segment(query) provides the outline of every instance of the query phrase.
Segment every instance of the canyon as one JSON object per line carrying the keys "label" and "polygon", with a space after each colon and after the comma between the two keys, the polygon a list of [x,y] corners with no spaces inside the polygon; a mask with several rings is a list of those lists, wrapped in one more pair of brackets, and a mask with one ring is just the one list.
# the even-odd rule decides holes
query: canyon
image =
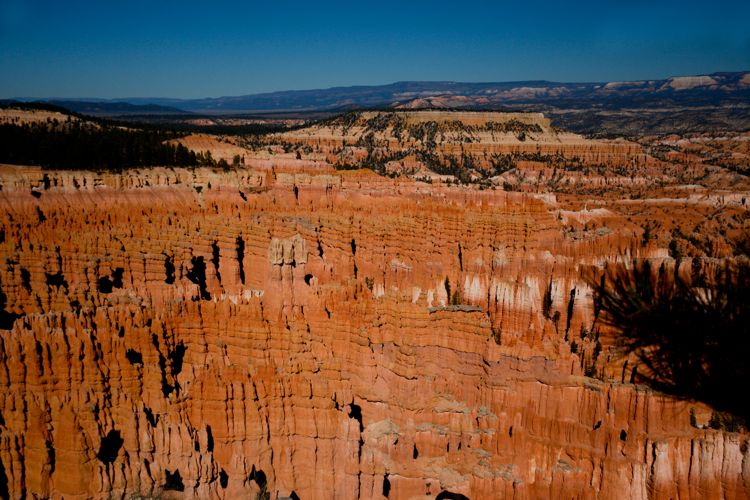
{"label": "canyon", "polygon": [[747,132],[598,140],[555,128],[543,114],[452,111],[354,112],[287,131],[256,137],[189,135],[175,141],[238,165],[226,169],[157,167],[106,172],[0,165],[0,498],[256,498],[260,499],[597,498],[748,498],[750,494],[750,436],[742,425],[715,425],[717,413],[709,406],[660,394],[640,382],[632,360],[622,356],[615,334],[599,321],[588,278],[606,265],[636,258],[672,263],[681,268],[741,255],[750,229]]}

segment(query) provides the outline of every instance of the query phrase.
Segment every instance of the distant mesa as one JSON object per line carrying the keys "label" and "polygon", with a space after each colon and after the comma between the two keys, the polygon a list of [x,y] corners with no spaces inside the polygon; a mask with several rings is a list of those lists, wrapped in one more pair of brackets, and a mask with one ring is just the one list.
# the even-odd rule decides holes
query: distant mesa
{"label": "distant mesa", "polygon": [[131,104],[127,102],[94,102],[74,100],[52,100],[48,102],[75,112],[92,116],[109,116],[148,115],[187,115],[192,113],[175,107],[152,104]]}
{"label": "distant mesa", "polygon": [[385,85],[341,87],[321,89],[286,91],[202,99],[148,98],[123,98],[114,100],[52,99],[46,100],[77,112],[103,116],[195,113],[214,114],[230,114],[260,112],[344,111],[352,109],[397,107],[408,108],[472,108],[495,109],[509,105],[589,106],[595,104],[613,106],[656,105],[675,100],[685,105],[697,105],[696,96],[701,96],[700,102],[746,102],[750,95],[750,71],[716,73],[708,75],[682,76],[656,80],[605,82],[567,83],[544,81],[491,82],[485,83],[405,81]]}

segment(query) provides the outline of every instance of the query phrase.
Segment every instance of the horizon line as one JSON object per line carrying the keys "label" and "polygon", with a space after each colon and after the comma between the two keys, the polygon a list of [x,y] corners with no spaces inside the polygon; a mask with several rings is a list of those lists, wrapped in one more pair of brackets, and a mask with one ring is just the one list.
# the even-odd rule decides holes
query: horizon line
{"label": "horizon line", "polygon": [[646,78],[622,80],[580,81],[562,81],[542,79],[495,81],[430,80],[400,80],[382,84],[336,85],[327,87],[275,90],[243,94],[208,96],[188,98],[146,95],[142,96],[98,97],[25,96],[2,97],[0,100],[15,100],[23,102],[64,100],[84,102],[95,102],[99,101],[113,103],[119,102],[130,104],[127,100],[146,99],[152,99],[178,101],[193,101],[267,95],[285,93],[294,93],[324,91],[343,89],[386,87],[401,84],[465,84],[474,85],[535,83],[556,84],[570,84],[591,85],[613,83],[635,83],[667,80],[677,78],[707,76],[726,74],[733,74],[750,73],[750,69],[723,71],[714,71],[710,73],[706,73],[683,75],[674,75],[662,78]]}

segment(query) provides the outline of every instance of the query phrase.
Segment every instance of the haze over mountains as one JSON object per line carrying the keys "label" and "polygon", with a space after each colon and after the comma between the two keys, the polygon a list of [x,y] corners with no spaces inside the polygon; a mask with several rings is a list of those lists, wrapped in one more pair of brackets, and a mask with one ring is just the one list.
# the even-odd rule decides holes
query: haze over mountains
{"label": "haze over mountains", "polygon": [[620,82],[565,83],[540,81],[485,83],[433,82],[399,82],[388,85],[337,87],[327,89],[283,91],[248,95],[198,99],[152,98],[96,99],[45,99],[45,101],[85,115],[141,121],[182,124],[213,117],[211,123],[236,117],[274,119],[317,119],[352,110],[376,109],[448,109],[541,112],[550,118],[553,126],[586,135],[607,137],[649,134],[698,133],[709,131],[742,131],[750,128],[750,72],[744,71],[640,81]]}
{"label": "haze over mountains", "polygon": [[540,105],[559,107],[585,107],[598,106],[616,109],[637,106],[682,105],[691,106],[733,104],[747,105],[750,95],[750,72],[723,72],[706,75],[673,77],[668,79],[623,82],[564,83],[544,81],[497,82],[487,83],[433,82],[406,81],[384,85],[339,87],[324,89],[282,91],[249,95],[196,99],[152,98],[128,98],[105,100],[79,99],[47,99],[73,110],[95,114],[138,114],[190,112],[205,114],[231,114],[261,112],[277,112],[334,111],[359,108],[497,108],[505,106]]}

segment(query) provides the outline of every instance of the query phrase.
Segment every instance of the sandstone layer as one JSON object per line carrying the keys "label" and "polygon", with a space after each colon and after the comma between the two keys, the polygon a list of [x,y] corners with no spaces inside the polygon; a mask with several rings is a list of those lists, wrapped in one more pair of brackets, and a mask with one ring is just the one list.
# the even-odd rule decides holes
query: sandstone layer
{"label": "sandstone layer", "polygon": [[[344,139],[302,129],[246,149],[246,167],[230,170],[153,168],[113,174],[0,166],[0,496],[50,498],[354,498],[425,499],[447,492],[472,498],[747,498],[750,494],[750,453],[745,430],[712,426],[712,409],[696,403],[676,400],[641,385],[630,364],[619,356],[613,335],[598,323],[585,271],[633,257],[670,260],[670,236],[688,256],[719,257],[733,252],[732,240],[748,230],[745,183],[690,189],[665,173],[665,185],[646,184],[643,198],[616,200],[545,188],[518,192],[380,176],[370,171],[340,171],[315,147],[340,147]],[[634,168],[627,155],[642,154],[649,169],[668,163],[649,154],[649,145],[579,139],[570,151],[612,156],[610,168]],[[536,116],[506,119],[541,127],[533,139],[502,131],[505,149],[549,139],[565,152],[566,137]],[[388,147],[403,150],[413,147],[401,141]],[[586,180],[599,174],[578,172]]]}
{"label": "sandstone layer", "polygon": [[327,160],[334,164],[346,165],[371,158],[386,158],[396,162],[407,159],[415,153],[421,153],[421,163],[431,166],[424,156],[433,158],[437,164],[455,159],[463,167],[480,171],[490,171],[497,155],[513,155],[535,158],[553,156],[607,164],[638,154],[642,150],[637,144],[625,141],[590,140],[576,134],[554,129],[549,120],[539,113],[413,111],[409,112],[365,112],[355,113],[281,135],[280,140],[309,146],[326,155]]}

